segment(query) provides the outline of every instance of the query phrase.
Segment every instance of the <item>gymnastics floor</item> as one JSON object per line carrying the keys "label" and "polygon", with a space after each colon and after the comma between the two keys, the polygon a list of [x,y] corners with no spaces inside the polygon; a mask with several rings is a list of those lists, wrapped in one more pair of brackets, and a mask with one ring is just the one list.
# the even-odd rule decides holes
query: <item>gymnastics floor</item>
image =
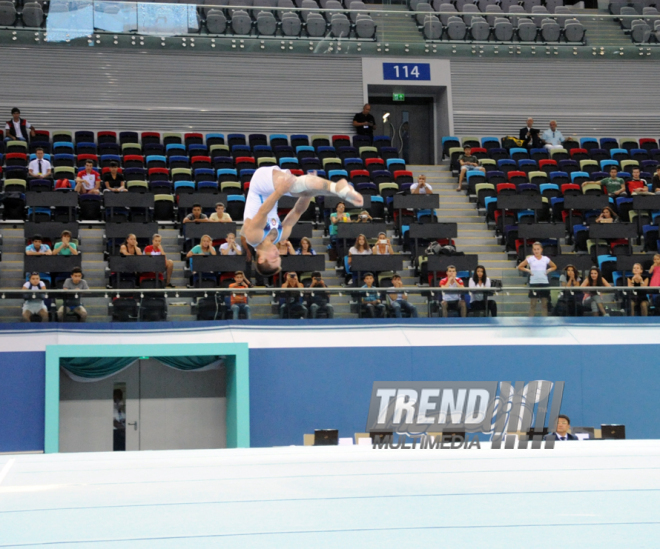
{"label": "gymnastics floor", "polygon": [[437,547],[476,548],[560,548],[660,548],[660,440],[629,440],[625,441],[585,441],[558,443],[554,450],[492,450],[484,445],[478,450],[375,450],[370,447],[293,447],[216,450],[34,455],[0,455],[0,547],[145,548],[342,548]]}

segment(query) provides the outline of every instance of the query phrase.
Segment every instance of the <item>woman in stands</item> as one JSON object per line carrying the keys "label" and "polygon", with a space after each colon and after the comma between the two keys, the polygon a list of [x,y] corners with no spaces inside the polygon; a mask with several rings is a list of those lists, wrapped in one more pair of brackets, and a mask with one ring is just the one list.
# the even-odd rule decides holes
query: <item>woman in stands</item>
{"label": "woman in stands", "polygon": [[518,265],[517,269],[530,274],[529,283],[530,290],[529,292],[530,304],[529,317],[535,316],[535,312],[537,301],[541,300],[541,316],[548,316],[548,303],[550,296],[549,283],[548,276],[551,272],[555,271],[557,267],[551,259],[543,255],[543,248],[540,242],[535,242],[532,247],[533,255],[529,256]]}
{"label": "woman in stands", "polygon": [[[634,317],[636,308],[639,308],[641,316],[648,316],[648,299],[646,291],[636,291],[633,295],[629,296],[630,300],[630,315]],[[643,266],[639,263],[635,263],[632,270],[633,276],[627,279],[627,286],[629,287],[640,288],[647,287],[649,283],[649,278],[643,278]]]}
{"label": "woman in stands", "polygon": [[[597,316],[599,312],[603,316],[609,316],[605,309],[601,295],[594,291],[595,292],[585,292],[583,299],[583,306],[588,309],[590,308],[593,314]],[[591,267],[588,277],[581,285],[583,287],[609,287],[611,286],[608,281],[603,278],[600,270],[596,267]]]}
{"label": "woman in stands", "polygon": [[394,251],[391,245],[390,241],[387,237],[386,233],[382,232],[378,234],[378,239],[376,243],[373,247],[372,252],[375,255],[393,255]]}
{"label": "woman in stands", "polygon": [[137,237],[133,234],[129,234],[125,241],[120,248],[120,255],[124,256],[128,256],[137,255],[139,256],[143,254],[141,250],[137,244]]}
{"label": "woman in stands", "polygon": [[[575,291],[563,291],[560,295],[552,313],[553,316],[577,316],[577,306],[579,297]],[[569,264],[564,269],[560,277],[560,286],[566,288],[579,288],[582,281],[575,266]]]}
{"label": "woman in stands", "polygon": [[295,254],[300,255],[316,255],[316,253],[312,246],[311,240],[304,236],[301,240],[300,247]]}
{"label": "woman in stands", "polygon": [[195,255],[217,255],[217,253],[213,246],[213,241],[209,235],[203,235],[201,238],[200,243],[192,248],[187,254],[186,257],[189,258]]}
{"label": "woman in stands", "polygon": [[[350,268],[352,261],[352,255],[372,255],[372,250],[369,246],[365,235],[361,234],[357,238],[354,245],[349,249],[348,256],[348,264]],[[352,279],[349,284],[355,284],[357,281],[357,273],[352,273]],[[346,274],[351,274],[350,272]]]}
{"label": "woman in stands", "polygon": [[618,216],[613,210],[610,206],[604,208],[600,215],[596,218],[595,222],[600,223],[609,223],[618,222]]}
{"label": "woman in stands", "polygon": [[[497,316],[497,303],[493,300],[488,300],[487,295],[484,293],[478,292],[470,293],[471,299],[470,309],[474,311],[483,311],[488,310],[490,316],[495,317]],[[485,267],[481,265],[478,265],[469,281],[469,288],[491,288],[491,281],[487,276]]]}

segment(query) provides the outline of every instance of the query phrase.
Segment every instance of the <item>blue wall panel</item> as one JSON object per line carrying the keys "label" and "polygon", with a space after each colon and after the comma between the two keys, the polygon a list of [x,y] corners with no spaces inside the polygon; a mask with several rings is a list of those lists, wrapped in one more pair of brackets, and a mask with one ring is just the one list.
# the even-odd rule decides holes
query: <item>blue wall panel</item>
{"label": "blue wall panel", "polygon": [[45,383],[45,352],[17,352],[15,353],[0,353],[0,452],[23,451],[38,451],[44,449],[44,405]]}

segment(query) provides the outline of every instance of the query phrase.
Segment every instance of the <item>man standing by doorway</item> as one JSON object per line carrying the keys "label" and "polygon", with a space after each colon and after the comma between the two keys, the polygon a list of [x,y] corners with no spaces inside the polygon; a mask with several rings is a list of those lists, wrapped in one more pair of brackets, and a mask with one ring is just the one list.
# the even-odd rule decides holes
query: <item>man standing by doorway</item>
{"label": "man standing by doorway", "polygon": [[126,418],[123,397],[123,393],[121,389],[117,388],[113,390],[113,451],[126,451]]}
{"label": "man standing by doorway", "polygon": [[353,125],[356,129],[356,133],[359,135],[365,135],[373,139],[373,133],[375,125],[376,125],[374,117],[370,114],[371,108],[368,103],[363,106],[363,110],[355,115],[353,119]]}

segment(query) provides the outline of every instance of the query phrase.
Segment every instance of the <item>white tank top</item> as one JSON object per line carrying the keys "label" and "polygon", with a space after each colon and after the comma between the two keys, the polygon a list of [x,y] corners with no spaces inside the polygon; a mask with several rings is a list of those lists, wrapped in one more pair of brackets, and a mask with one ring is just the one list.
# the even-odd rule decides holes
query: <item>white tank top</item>
{"label": "white tank top", "polygon": [[[270,195],[274,192],[273,175],[273,170],[288,172],[288,170],[282,170],[277,166],[261,167],[256,170],[251,179],[244,212],[244,221],[255,217],[261,206]],[[247,241],[251,246],[256,246],[265,240],[271,230],[276,230],[278,234],[272,243],[276,243],[280,240],[282,232],[282,228],[277,211],[278,206],[277,202],[268,213],[263,235],[259,241]]]}
{"label": "white tank top", "polygon": [[546,272],[550,259],[544,255],[539,259],[532,255],[527,258],[527,260],[531,273],[529,281],[530,284],[548,284],[548,278]]}

